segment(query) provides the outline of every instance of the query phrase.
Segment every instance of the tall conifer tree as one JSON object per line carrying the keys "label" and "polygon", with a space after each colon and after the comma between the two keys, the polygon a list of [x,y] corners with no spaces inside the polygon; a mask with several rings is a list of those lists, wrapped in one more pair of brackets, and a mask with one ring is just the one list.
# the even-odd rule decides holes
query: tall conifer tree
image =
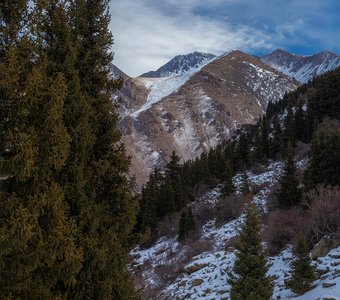
{"label": "tall conifer tree", "polygon": [[120,141],[121,135],[118,129],[118,116],[112,103],[112,92],[120,86],[120,82],[111,80],[109,74],[113,54],[109,51],[113,41],[112,36],[108,29],[110,19],[108,7],[108,0],[69,0],[69,10],[71,17],[71,25],[73,37],[76,44],[77,58],[75,66],[79,76],[81,91],[87,100],[87,104],[90,108],[89,122],[94,138],[88,145],[85,154],[88,160],[84,173],[84,202],[80,204],[77,216],[82,233],[80,241],[84,249],[84,264],[78,276],[78,282],[73,294],[73,299],[131,299],[135,297],[131,282],[126,269],[128,236],[134,224],[136,204],[130,193],[132,188],[131,183],[124,174],[128,171],[129,160]]}
{"label": "tall conifer tree", "polygon": [[1,146],[0,173],[3,177],[0,182],[0,239],[1,243],[0,258],[1,273],[0,280],[2,298],[41,299],[54,299],[67,297],[76,280],[76,275],[80,268],[82,256],[81,250],[77,246],[77,232],[75,220],[69,216],[69,208],[65,198],[63,187],[58,181],[60,173],[65,164],[69,149],[70,137],[63,121],[64,107],[67,91],[65,79],[62,73],[49,74],[50,61],[42,50],[41,41],[31,29],[36,26],[31,19],[25,19],[28,15],[28,3],[24,1],[2,1],[0,5],[0,38],[1,42],[0,75],[0,96],[1,106],[5,108],[0,120]]}
{"label": "tall conifer tree", "polygon": [[273,291],[273,285],[270,279],[266,274],[268,270],[267,262],[261,242],[260,229],[260,218],[259,213],[255,205],[251,203],[248,203],[245,209],[245,220],[241,228],[240,235],[240,239],[236,246],[237,253],[233,271],[233,273],[229,273],[229,277],[228,282],[231,286],[230,296],[232,300],[246,299],[253,300],[268,300],[271,298]]}
{"label": "tall conifer tree", "polygon": [[300,203],[301,199],[301,192],[298,186],[298,182],[295,176],[296,169],[295,164],[293,158],[293,148],[289,145],[287,157],[284,163],[284,167],[283,174],[279,182],[280,184],[280,188],[277,195],[278,206],[282,209],[286,209],[291,207]]}

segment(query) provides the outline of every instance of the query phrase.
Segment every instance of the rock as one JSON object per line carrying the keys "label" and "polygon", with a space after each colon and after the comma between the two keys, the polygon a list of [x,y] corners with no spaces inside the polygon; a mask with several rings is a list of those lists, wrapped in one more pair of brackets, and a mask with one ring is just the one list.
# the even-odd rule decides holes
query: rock
{"label": "rock", "polygon": [[316,259],[319,257],[325,256],[330,250],[332,246],[331,239],[329,236],[324,236],[313,248],[310,253],[312,259]]}
{"label": "rock", "polygon": [[331,287],[336,285],[336,282],[330,282],[332,281],[328,282],[324,282],[322,285],[322,287],[327,288]]}
{"label": "rock", "polygon": [[319,266],[316,268],[316,272],[320,274],[321,275],[322,275],[329,272],[329,267],[322,265],[320,266]]}
{"label": "rock", "polygon": [[192,281],[192,285],[193,287],[201,285],[203,283],[203,279],[195,279]]}
{"label": "rock", "polygon": [[337,260],[333,260],[331,263],[332,266],[339,266],[340,264],[340,259],[335,259]]}
{"label": "rock", "polygon": [[179,288],[180,287],[184,287],[185,286],[187,281],[185,280],[181,281],[178,283]]}
{"label": "rock", "polygon": [[316,280],[320,279],[321,275],[320,273],[316,272],[314,272],[314,276]]}
{"label": "rock", "polygon": [[196,264],[188,266],[187,266],[184,268],[185,272],[189,275],[196,272],[201,269],[209,265],[206,263],[204,264]]}
{"label": "rock", "polygon": [[340,274],[340,269],[335,269],[333,273],[333,275],[337,275]]}
{"label": "rock", "polygon": [[330,257],[334,259],[340,259],[340,250],[338,249],[334,249],[336,250],[332,250],[329,254]]}
{"label": "rock", "polygon": [[327,296],[323,296],[322,295],[321,300],[336,300],[338,299],[330,295],[325,295]]}

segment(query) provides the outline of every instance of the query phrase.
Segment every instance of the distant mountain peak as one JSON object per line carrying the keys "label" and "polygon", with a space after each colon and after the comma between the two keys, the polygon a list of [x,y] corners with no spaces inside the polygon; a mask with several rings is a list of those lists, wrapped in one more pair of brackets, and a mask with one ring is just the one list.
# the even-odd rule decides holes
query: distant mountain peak
{"label": "distant mountain peak", "polygon": [[301,83],[306,83],[314,77],[318,76],[326,72],[334,69],[340,66],[340,56],[330,51],[325,51],[312,55],[307,56],[301,55],[292,54],[288,52],[281,49],[278,49],[273,52],[269,54],[265,55],[260,58],[263,62],[267,64],[281,72],[291,77],[293,77]]}
{"label": "distant mountain peak", "polygon": [[198,69],[211,61],[215,58],[215,55],[208,53],[199,52],[195,51],[195,52],[185,55],[177,55],[167,63],[159,68],[159,69],[155,71],[151,71],[143,74],[139,77],[167,77],[171,76],[182,75],[194,69]]}

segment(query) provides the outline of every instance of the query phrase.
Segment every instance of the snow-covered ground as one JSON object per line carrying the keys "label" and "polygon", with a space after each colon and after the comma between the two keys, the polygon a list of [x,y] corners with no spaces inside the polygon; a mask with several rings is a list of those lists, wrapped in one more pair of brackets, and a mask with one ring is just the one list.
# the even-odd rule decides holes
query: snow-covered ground
{"label": "snow-covered ground", "polygon": [[[230,288],[227,283],[228,271],[231,271],[235,260],[234,248],[227,246],[229,241],[236,237],[244,216],[241,216],[219,227],[215,225],[215,219],[209,220],[202,226],[200,242],[209,241],[211,245],[210,249],[204,251],[188,260],[186,255],[189,250],[187,245],[182,245],[177,242],[177,236],[170,239],[160,238],[153,246],[148,249],[135,248],[131,253],[133,260],[129,267],[133,272],[137,269],[141,270],[144,283],[147,288],[161,287],[156,297],[149,299],[168,299],[217,300],[228,299]],[[293,258],[292,249],[288,246],[279,255],[268,258],[269,270],[269,275],[273,276],[275,287],[272,299],[297,299],[304,300],[329,299],[340,300],[340,247],[332,250],[329,254],[314,261],[317,270],[324,274],[315,282],[315,286],[312,290],[301,296],[295,295],[291,290],[286,288],[284,282],[290,275],[290,264]],[[282,173],[282,162],[271,162],[260,174],[255,174],[248,170],[247,174],[251,185],[258,188],[254,200],[256,204],[263,212],[267,212],[267,202],[269,194]],[[213,208],[218,202],[220,191],[220,186],[194,201],[193,207],[199,203]],[[170,282],[164,283],[155,270],[161,266],[167,266],[169,270],[178,268],[182,264],[180,271]],[[241,180],[241,174],[237,174],[233,180],[235,186],[238,193]],[[298,169],[306,166],[305,160],[297,163]]]}

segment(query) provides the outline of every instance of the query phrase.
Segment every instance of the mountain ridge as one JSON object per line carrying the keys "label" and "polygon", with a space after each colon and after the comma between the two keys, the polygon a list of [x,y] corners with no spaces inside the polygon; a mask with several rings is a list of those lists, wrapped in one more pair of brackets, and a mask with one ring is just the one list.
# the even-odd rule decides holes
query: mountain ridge
{"label": "mountain ridge", "polygon": [[327,50],[311,55],[301,55],[293,54],[281,49],[278,49],[273,52],[266,55],[260,57],[261,61],[268,64],[279,71],[289,76],[294,78],[301,83],[305,83],[317,76],[334,69],[340,65],[340,55]]}
{"label": "mountain ridge", "polygon": [[171,76],[182,75],[188,72],[192,69],[198,69],[203,65],[208,63],[216,57],[215,55],[208,53],[198,52],[197,51],[184,55],[178,55],[173,58],[168,62],[155,71],[150,71],[142,74],[138,77],[152,77],[150,78],[159,77],[167,77]]}

